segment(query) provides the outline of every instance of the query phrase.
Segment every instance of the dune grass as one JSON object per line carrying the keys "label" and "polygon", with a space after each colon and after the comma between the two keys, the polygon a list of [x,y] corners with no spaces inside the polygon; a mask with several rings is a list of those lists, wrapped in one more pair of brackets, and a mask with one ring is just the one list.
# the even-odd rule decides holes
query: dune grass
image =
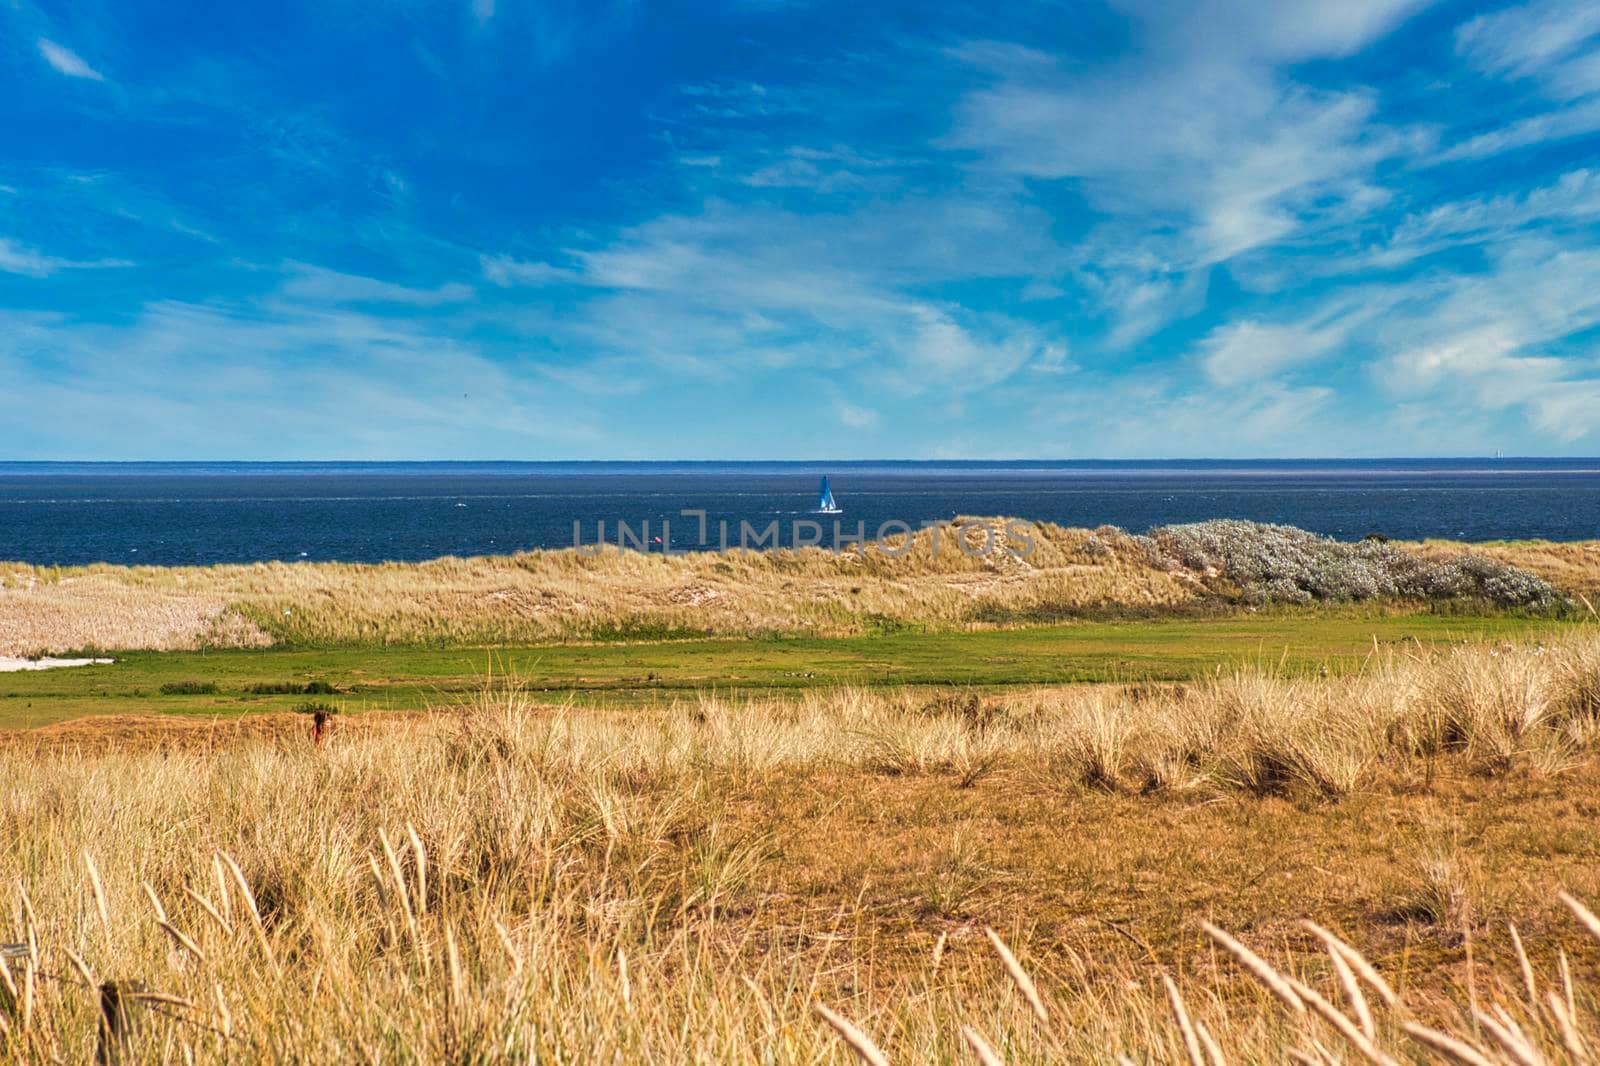
{"label": "dune grass", "polygon": [[[1094,617],[1215,612],[1272,602],[1344,602],[1379,597],[1409,609],[1497,609],[1476,600],[1484,595],[1555,610],[1558,598],[1536,578],[1507,569],[1514,559],[1473,562],[1463,548],[1431,546],[1423,555],[1385,544],[1344,545],[1285,527],[1218,521],[1135,537],[1111,528],[1091,530],[1032,525],[1032,552],[1021,559],[996,546],[988,555],[966,555],[949,526],[887,543],[901,555],[823,551],[711,552],[672,556],[611,548],[591,558],[570,550],[401,564],[282,563],[174,568],[99,566],[64,569],[0,563],[0,654],[272,646],[301,648],[514,646],[564,640],[646,640],[703,636],[852,636],[916,629],[950,631],[1043,624]],[[1582,583],[1577,560],[1562,575]]]}
{"label": "dune grass", "polygon": [[836,555],[822,550],[696,553],[672,556],[611,548],[591,557],[569,550],[400,564],[266,563],[243,566],[50,568],[0,565],[0,651],[25,652],[88,646],[111,649],[278,645],[312,647],[392,644],[438,646],[533,643],[565,638],[629,639],[774,633],[829,635],[871,633],[906,625],[949,626],[991,613],[1053,605],[1066,609],[1106,605],[1169,607],[1195,598],[1194,578],[1154,569],[1140,558],[1084,554],[1090,532],[1041,526],[1035,550],[1026,563],[1000,552],[980,559],[958,551],[949,532],[936,552],[931,531],[922,532],[904,556],[891,558],[876,551]]}
{"label": "dune grass", "polygon": [[[199,751],[0,752],[0,939],[13,944],[0,987],[0,1054],[15,1062],[93,1058],[104,982],[114,981],[123,1007],[109,1045],[131,1061],[531,1061],[752,1062],[937,1061],[1074,1062],[1581,1061],[1594,1045],[1599,948],[1556,892],[1600,898],[1592,820],[1600,810],[1600,643],[1587,633],[1539,646],[1484,645],[1379,657],[1357,673],[1321,678],[1242,670],[1175,687],[1077,687],[949,697],[850,689],[734,705],[708,696],[624,711],[534,704],[514,688],[489,688],[463,708],[378,729],[342,729],[317,749],[301,734]],[[1307,917],[1355,947],[1333,948]]]}

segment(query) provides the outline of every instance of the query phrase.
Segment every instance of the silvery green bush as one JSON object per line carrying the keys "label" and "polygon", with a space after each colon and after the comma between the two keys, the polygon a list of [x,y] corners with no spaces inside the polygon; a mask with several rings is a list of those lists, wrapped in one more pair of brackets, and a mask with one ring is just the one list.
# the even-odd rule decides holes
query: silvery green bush
{"label": "silvery green bush", "polygon": [[1224,519],[1158,527],[1145,536],[1129,536],[1111,528],[1097,531],[1095,539],[1102,545],[1118,540],[1152,564],[1169,569],[1184,569],[1208,578],[1220,578],[1237,586],[1246,600],[1253,603],[1366,600],[1381,597],[1433,599],[1474,598],[1507,607],[1552,607],[1562,600],[1556,589],[1535,575],[1493,559],[1469,554],[1434,560],[1376,539],[1347,543],[1290,526]]}

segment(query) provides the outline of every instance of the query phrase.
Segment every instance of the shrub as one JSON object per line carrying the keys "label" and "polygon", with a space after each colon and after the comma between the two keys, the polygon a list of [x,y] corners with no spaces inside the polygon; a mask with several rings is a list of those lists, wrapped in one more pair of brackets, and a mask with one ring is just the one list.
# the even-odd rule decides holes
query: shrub
{"label": "shrub", "polygon": [[1427,599],[1476,598],[1500,607],[1549,608],[1561,602],[1555,589],[1535,575],[1496,560],[1468,554],[1431,560],[1372,536],[1351,544],[1293,527],[1228,519],[1162,527],[1151,530],[1152,558],[1168,558],[1189,571],[1235,584],[1246,602],[1362,601],[1387,596]]}
{"label": "shrub", "polygon": [[338,693],[338,689],[327,681],[315,680],[303,684],[298,682],[264,682],[251,685],[248,692],[255,695],[330,695]]}
{"label": "shrub", "polygon": [[213,682],[194,680],[185,680],[161,684],[160,691],[162,695],[215,695],[218,691],[217,685]]}

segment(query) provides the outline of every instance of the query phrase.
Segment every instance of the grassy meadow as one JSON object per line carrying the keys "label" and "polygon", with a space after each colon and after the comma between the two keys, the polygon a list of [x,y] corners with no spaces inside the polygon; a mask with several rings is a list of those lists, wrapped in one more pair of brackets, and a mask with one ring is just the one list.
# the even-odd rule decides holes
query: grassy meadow
{"label": "grassy meadow", "polygon": [[964,632],[897,632],[871,637],[778,637],[750,640],[732,638],[448,648],[393,646],[119,653],[115,665],[0,675],[0,729],[41,726],[90,717],[171,715],[211,719],[324,706],[339,712],[411,711],[460,703],[495,675],[514,675],[538,701],[632,706],[711,693],[745,697],[839,687],[952,686],[980,689],[1087,682],[1176,682],[1246,665],[1271,666],[1290,673],[1357,668],[1378,649],[1443,645],[1467,640],[1552,638],[1585,623],[1514,614],[1461,615],[1353,610],[1287,611],[1213,618],[1167,618]]}
{"label": "grassy meadow", "polygon": [[[296,734],[201,749],[0,752],[0,847],[9,958],[0,977],[0,1044],[11,1061],[91,1061],[98,1046],[121,1061],[1136,1062],[1585,1062],[1595,1044],[1600,945],[1561,898],[1599,900],[1600,641],[1578,633],[1542,647],[1460,646],[1423,655],[1391,652],[1344,676],[1290,678],[1254,669],[1164,688],[1066,686],[981,696],[853,689],[736,704],[715,698],[613,710],[536,704],[513,686],[486,687],[454,711],[339,732],[320,748]],[[100,1022],[107,981],[115,983],[115,1025]]]}
{"label": "grassy meadow", "polygon": [[[911,550],[901,559],[816,552],[687,556],[553,553],[404,565],[278,564],[215,568],[0,567],[0,655],[106,651],[114,665],[0,674],[0,1061],[251,1062],[1248,1063],[1594,1063],[1600,1044],[1600,884],[1600,649],[1588,545],[1335,545],[1293,530],[1219,522],[1144,535],[1045,527],[1029,559]],[[310,709],[337,712],[322,744],[308,736]]]}

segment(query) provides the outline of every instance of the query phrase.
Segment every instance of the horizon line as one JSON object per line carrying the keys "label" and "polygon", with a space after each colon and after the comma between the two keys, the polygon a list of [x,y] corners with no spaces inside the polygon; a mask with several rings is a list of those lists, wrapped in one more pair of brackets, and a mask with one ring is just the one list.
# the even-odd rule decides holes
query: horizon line
{"label": "horizon line", "polygon": [[0,466],[68,466],[305,465],[588,465],[830,464],[864,465],[869,464],[1033,463],[1278,462],[1349,462],[1540,461],[1600,461],[1600,455],[1494,455],[1470,454],[1466,455],[1392,455],[1370,456],[1312,455],[1275,456],[1152,456],[1011,457],[871,458],[584,458],[538,459],[478,458],[464,459],[326,458],[314,459],[0,459]]}

